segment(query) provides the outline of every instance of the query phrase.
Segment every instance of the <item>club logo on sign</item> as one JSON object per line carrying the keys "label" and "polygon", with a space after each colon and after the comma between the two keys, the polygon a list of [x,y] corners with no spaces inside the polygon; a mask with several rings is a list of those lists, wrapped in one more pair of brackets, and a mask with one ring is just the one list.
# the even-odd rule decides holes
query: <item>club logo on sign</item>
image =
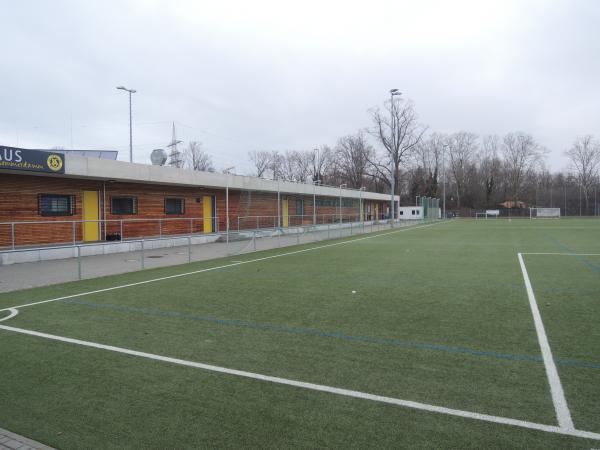
{"label": "club logo on sign", "polygon": [[62,159],[59,155],[53,154],[51,154],[48,158],[47,160],[47,164],[48,168],[55,172],[61,170],[63,163]]}

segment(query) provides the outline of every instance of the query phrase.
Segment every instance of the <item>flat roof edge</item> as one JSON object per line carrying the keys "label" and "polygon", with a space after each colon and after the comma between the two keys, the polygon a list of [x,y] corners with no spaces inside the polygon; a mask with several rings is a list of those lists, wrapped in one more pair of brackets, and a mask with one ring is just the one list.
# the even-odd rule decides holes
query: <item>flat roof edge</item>
{"label": "flat roof edge", "polygon": [[[52,175],[53,177],[78,178],[102,180],[111,180],[136,183],[207,187],[221,189],[245,190],[289,194],[313,195],[349,198],[361,198],[371,200],[390,201],[390,194],[379,193],[334,187],[284,181],[270,180],[248,176],[196,171],[165,166],[159,166],[96,158],[88,158],[80,156],[65,154],[65,175]],[[32,172],[10,171],[9,173],[32,175],[37,175]],[[400,198],[396,195],[396,201]]]}

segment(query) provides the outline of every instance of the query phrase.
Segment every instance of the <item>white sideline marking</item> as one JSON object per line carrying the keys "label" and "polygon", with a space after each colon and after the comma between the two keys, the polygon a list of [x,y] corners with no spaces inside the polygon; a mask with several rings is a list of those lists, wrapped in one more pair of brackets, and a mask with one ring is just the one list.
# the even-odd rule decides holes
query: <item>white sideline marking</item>
{"label": "white sideline marking", "polygon": [[350,243],[411,230],[426,228],[446,222],[438,222],[436,223],[409,227],[392,231],[334,243],[273,255],[245,261],[236,262],[224,265],[178,274],[132,283],[91,291],[36,302],[20,305],[0,309],[0,311],[11,310],[9,309],[27,307],[52,302],[83,296],[110,291],[170,279],[197,274],[222,269],[245,264],[253,263],[275,258],[297,254],[311,251]]}
{"label": "white sideline marking", "polygon": [[533,317],[537,335],[551,392],[553,402],[559,426],[564,429],[573,430],[574,426],[561,383],[544,327],[541,316],[522,255],[518,252],[518,257]]}
{"label": "white sideline marking", "polygon": [[567,253],[561,252],[563,253],[555,252],[532,252],[530,253],[520,253],[523,255],[546,255],[567,256],[600,256],[600,253]]}
{"label": "white sideline marking", "polygon": [[0,319],[0,322],[8,320],[12,318],[18,314],[20,312],[16,309],[14,308],[10,308],[7,310],[11,313],[9,315],[5,317]]}
{"label": "white sideline marking", "polygon": [[201,363],[123,348],[29,330],[2,325],[0,325],[0,329],[62,342],[84,346],[143,358],[225,374],[311,390],[384,403],[424,411],[488,422],[571,436],[596,440],[600,441],[600,434],[592,432],[566,428],[509,418],[449,408],[357,391],[266,375]]}

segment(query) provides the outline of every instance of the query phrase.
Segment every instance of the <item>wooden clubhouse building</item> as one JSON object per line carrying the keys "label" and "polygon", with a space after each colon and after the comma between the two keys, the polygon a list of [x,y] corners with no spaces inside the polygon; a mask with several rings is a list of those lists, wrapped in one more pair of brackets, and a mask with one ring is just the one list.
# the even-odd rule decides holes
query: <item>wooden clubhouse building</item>
{"label": "wooden clubhouse building", "polygon": [[116,161],[116,152],[54,151],[21,149],[0,146],[0,248],[7,249],[25,246],[89,242],[147,237],[245,230],[249,229],[302,226],[317,224],[378,220],[388,216],[390,196],[387,194],[226,174],[195,171],[170,167]]}

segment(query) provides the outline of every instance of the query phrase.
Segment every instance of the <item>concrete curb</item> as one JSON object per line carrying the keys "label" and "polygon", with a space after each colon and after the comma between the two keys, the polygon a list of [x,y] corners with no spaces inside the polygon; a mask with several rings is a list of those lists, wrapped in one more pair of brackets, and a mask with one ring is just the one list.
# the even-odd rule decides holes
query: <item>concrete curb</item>
{"label": "concrete curb", "polygon": [[41,443],[37,442],[25,437],[9,431],[2,428],[0,428],[0,449],[2,450],[6,449],[15,450],[27,450],[31,449],[40,450],[57,450],[53,448]]}

